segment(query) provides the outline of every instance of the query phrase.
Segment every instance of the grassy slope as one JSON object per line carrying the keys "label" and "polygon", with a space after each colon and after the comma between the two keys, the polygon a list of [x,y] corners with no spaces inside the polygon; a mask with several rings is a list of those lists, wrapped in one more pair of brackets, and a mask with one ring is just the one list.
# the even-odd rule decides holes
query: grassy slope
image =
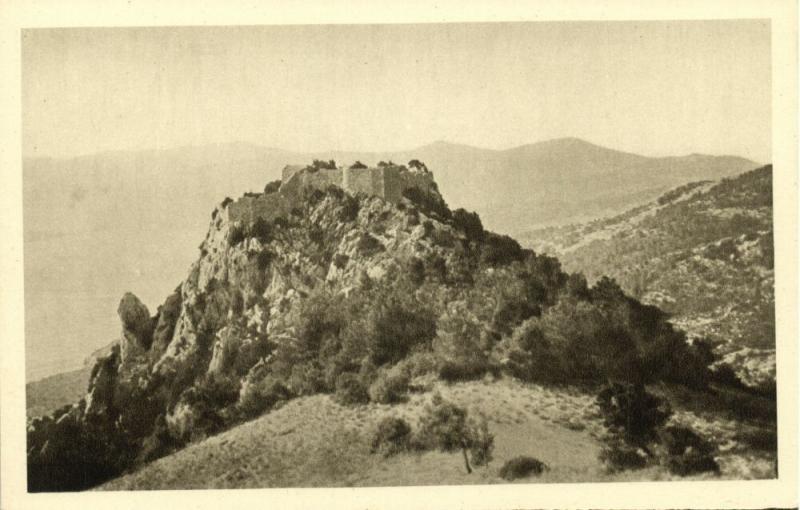
{"label": "grassy slope", "polygon": [[[418,415],[433,393],[413,394],[408,402],[394,406],[372,404],[358,407],[341,407],[324,394],[292,400],[279,409],[158,460],[137,471],[106,483],[99,490],[344,486],[385,486],[507,483],[496,475],[504,462],[518,455],[531,455],[547,463],[552,469],[540,477],[524,479],[519,482],[571,482],[649,480],[670,479],[660,467],[614,475],[606,473],[598,459],[604,429],[592,396],[569,390],[555,390],[502,379],[494,382],[480,381],[450,385],[433,383],[444,398],[486,415],[495,438],[494,459],[488,467],[478,468],[470,476],[465,472],[461,455],[435,452],[401,454],[385,459],[369,453],[370,431],[383,416],[392,415],[403,417],[415,428]],[[734,437],[739,424],[717,417],[704,417],[683,408],[676,415],[677,420],[690,423],[720,445],[724,451],[718,459],[726,478],[764,478],[773,475],[769,457],[739,453]]]}
{"label": "grassy slope", "polygon": [[26,413],[28,418],[45,415],[65,405],[75,403],[86,394],[91,369],[91,365],[80,369],[59,374],[26,384]]}

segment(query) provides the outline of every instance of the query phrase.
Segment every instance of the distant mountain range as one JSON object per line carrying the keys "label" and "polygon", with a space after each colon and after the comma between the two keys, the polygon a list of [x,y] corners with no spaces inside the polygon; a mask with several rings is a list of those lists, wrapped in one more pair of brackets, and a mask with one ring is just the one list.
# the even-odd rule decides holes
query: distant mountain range
{"label": "distant mountain range", "polygon": [[28,381],[71,368],[79,368],[85,355],[117,336],[113,310],[107,308],[123,291],[132,290],[151,306],[172,290],[196,255],[196,242],[206,230],[209,210],[227,196],[239,196],[243,190],[261,191],[267,182],[278,179],[283,165],[308,163],[313,159],[332,159],[348,165],[357,159],[370,165],[386,159],[402,164],[414,158],[424,161],[433,172],[448,205],[478,211],[486,228],[516,236],[545,225],[562,224],[615,213],[654,198],[667,189],[686,182],[734,175],[755,167],[756,163],[738,157],[693,155],[683,157],[651,158],[604,148],[578,139],[564,138],[503,150],[490,150],[439,141],[413,150],[394,152],[340,152],[300,153],[242,143],[177,148],[165,150],[107,152],[68,159],[35,158],[23,161],[26,310]]}
{"label": "distant mountain range", "polygon": [[118,229],[120,217],[137,212],[136,226],[153,223],[172,224],[198,217],[192,213],[205,211],[227,194],[236,194],[244,187],[258,192],[268,180],[278,179],[284,164],[305,164],[312,159],[334,159],[341,164],[351,164],[355,159],[371,165],[385,159],[403,163],[415,158],[424,161],[434,172],[445,199],[453,207],[463,207],[480,213],[488,227],[509,234],[545,224],[566,224],[582,217],[596,217],[600,213],[617,212],[685,182],[731,176],[756,167],[757,163],[740,157],[699,155],[651,158],[601,147],[576,138],[560,138],[500,151],[438,141],[412,150],[394,152],[342,152],[300,153],[242,143],[186,147],[165,150],[108,152],[68,159],[35,158],[25,160],[25,202],[29,231],[49,230],[39,216],[52,214],[54,205],[80,210],[79,203],[89,199],[93,210],[103,212],[102,216],[94,215],[84,226],[103,227],[113,220],[113,227]]}

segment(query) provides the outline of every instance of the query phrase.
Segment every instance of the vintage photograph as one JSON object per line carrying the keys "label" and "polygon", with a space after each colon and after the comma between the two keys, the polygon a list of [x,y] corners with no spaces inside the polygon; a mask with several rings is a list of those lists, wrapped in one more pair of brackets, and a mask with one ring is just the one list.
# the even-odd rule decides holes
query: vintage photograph
{"label": "vintage photograph", "polygon": [[512,484],[774,480],[780,476],[776,387],[776,247],[773,226],[773,178],[797,169],[773,167],[772,25],[769,19],[570,21],[25,28],[20,33],[26,467],[27,492],[124,491],[207,489],[453,486]]}

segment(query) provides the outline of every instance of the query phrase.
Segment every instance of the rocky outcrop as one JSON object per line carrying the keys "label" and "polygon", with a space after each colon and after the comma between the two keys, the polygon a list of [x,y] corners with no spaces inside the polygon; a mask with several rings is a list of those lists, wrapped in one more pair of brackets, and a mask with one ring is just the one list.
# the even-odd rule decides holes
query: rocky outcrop
{"label": "rocky outcrop", "polygon": [[[220,426],[219,410],[260,389],[261,381],[270,370],[270,354],[277,344],[295,341],[299,308],[307,296],[321,286],[345,294],[401,270],[407,257],[453,256],[451,248],[437,245],[436,234],[452,243],[458,236],[449,225],[428,219],[415,212],[411,222],[408,211],[376,197],[355,197],[339,192],[311,188],[284,196],[278,193],[247,197],[248,204],[257,202],[270,213],[262,217],[254,206],[247,215],[227,213],[238,204],[227,201],[216,208],[197,260],[189,269],[188,276],[152,315],[145,304],[131,292],[123,295],[117,308],[122,328],[120,340],[96,358],[87,394],[79,404],[32,423],[29,435],[30,490],[84,488],[111,476],[147,457]],[[52,470],[54,463],[79,461],[88,475],[84,477],[62,476]]]}
{"label": "rocky outcrop", "polygon": [[140,357],[148,350],[152,341],[153,324],[147,307],[133,293],[126,293],[122,298],[118,307],[118,314],[122,323],[121,354],[121,359],[123,363]]}

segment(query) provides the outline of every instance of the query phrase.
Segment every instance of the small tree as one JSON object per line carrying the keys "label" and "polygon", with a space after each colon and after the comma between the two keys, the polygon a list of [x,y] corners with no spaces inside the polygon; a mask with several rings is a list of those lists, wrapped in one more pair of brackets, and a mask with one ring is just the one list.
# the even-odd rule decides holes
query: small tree
{"label": "small tree", "polygon": [[483,239],[484,231],[482,223],[478,214],[474,212],[469,212],[462,208],[460,208],[453,211],[453,222],[455,227],[464,232],[468,240],[479,241]]}
{"label": "small tree", "polygon": [[424,448],[434,448],[444,452],[454,452],[461,449],[467,473],[472,473],[472,468],[469,452],[472,456],[472,460],[475,465],[482,465],[489,462],[494,444],[494,436],[489,432],[487,420],[470,420],[466,409],[446,401],[437,393],[430,404],[426,407],[420,421],[420,426],[416,439],[417,446]]}
{"label": "small tree", "polygon": [[422,162],[417,159],[413,159],[408,162],[408,167],[416,170],[424,172],[428,172],[428,169],[426,165]]}
{"label": "small tree", "polygon": [[348,168],[353,169],[364,169],[368,168],[367,165],[366,165],[361,162],[357,160]]}
{"label": "small tree", "polygon": [[270,194],[278,191],[281,185],[281,180],[277,180],[269,182],[265,187],[264,190],[265,195],[266,194]]}

